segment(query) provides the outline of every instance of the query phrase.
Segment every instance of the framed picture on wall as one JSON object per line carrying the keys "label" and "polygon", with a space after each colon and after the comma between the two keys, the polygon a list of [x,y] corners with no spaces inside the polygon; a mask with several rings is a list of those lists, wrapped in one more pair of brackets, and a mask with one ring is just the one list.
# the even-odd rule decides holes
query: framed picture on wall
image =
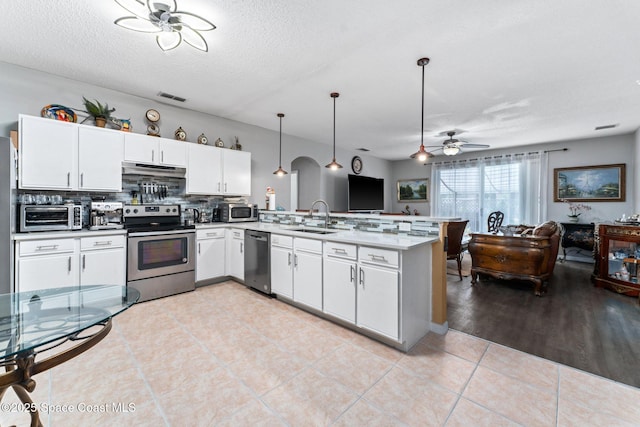
{"label": "framed picture on wall", "polygon": [[397,202],[429,202],[429,178],[418,178],[416,179],[406,179],[397,181]]}
{"label": "framed picture on wall", "polygon": [[625,164],[611,164],[609,165],[585,166],[580,167],[560,168],[554,168],[554,202],[570,201],[571,202],[621,202],[625,201]]}

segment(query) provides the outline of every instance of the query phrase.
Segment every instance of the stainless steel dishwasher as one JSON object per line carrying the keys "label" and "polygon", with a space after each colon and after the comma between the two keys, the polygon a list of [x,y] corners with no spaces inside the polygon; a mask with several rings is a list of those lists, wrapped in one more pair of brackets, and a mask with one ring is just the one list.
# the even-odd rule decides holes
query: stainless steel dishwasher
{"label": "stainless steel dishwasher", "polygon": [[244,260],[245,284],[250,287],[267,294],[271,294],[270,256],[270,233],[250,230],[245,230],[244,241]]}

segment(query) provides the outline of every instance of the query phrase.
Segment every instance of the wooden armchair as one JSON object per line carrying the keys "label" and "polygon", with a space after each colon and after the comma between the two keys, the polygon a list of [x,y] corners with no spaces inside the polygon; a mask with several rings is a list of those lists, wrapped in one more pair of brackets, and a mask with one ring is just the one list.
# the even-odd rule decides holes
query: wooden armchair
{"label": "wooden armchair", "polygon": [[458,273],[461,281],[462,279],[461,268],[461,264],[463,253],[467,248],[462,242],[464,231],[469,221],[465,220],[463,221],[449,221],[447,228],[447,260],[451,260],[453,259],[457,260]]}
{"label": "wooden armchair", "polygon": [[553,221],[549,221],[542,224],[529,231],[525,231],[522,235],[510,236],[487,234],[472,234],[468,247],[472,260],[471,272],[473,285],[477,282],[478,274],[484,274],[495,278],[507,280],[516,279],[534,282],[534,295],[540,296],[545,292],[550,278],[553,272],[558,253],[561,231],[561,225]]}

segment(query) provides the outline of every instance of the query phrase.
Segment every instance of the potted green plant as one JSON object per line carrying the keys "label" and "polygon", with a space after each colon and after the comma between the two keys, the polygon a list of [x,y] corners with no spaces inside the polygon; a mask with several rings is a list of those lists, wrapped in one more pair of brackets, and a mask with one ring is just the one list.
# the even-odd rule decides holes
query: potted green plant
{"label": "potted green plant", "polygon": [[101,127],[105,127],[106,121],[110,119],[112,114],[115,110],[115,108],[109,109],[108,104],[101,104],[99,101],[95,100],[95,103],[83,97],[84,105],[87,113],[93,117],[95,122],[96,126]]}

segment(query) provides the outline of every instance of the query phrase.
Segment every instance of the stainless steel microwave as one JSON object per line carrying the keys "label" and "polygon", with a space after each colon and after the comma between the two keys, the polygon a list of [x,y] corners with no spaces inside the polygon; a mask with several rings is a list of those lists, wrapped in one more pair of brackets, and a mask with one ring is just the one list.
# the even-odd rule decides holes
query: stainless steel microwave
{"label": "stainless steel microwave", "polygon": [[81,205],[70,204],[60,205],[38,205],[22,204],[19,208],[19,232],[44,231],[73,230],[82,229],[83,210]]}
{"label": "stainless steel microwave", "polygon": [[244,203],[220,203],[218,206],[220,213],[220,221],[229,223],[238,222],[258,221],[258,207],[256,204]]}

